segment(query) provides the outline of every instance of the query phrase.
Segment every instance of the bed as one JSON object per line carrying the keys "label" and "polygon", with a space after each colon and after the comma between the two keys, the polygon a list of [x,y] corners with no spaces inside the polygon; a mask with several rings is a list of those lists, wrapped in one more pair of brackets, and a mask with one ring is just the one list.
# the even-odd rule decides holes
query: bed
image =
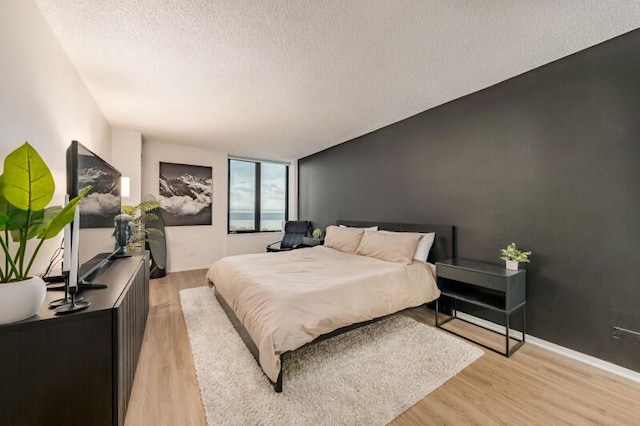
{"label": "bed", "polygon": [[[438,298],[439,294],[433,269],[424,262],[415,261],[408,265],[382,260],[373,257],[351,254],[323,246],[318,246],[281,253],[265,253],[227,257],[216,262],[208,271],[207,278],[215,287],[215,295],[223,309],[277,392],[282,392],[282,355],[302,347],[380,319],[407,308],[422,305]],[[338,224],[350,227],[366,227],[376,225],[382,230],[401,232],[435,232],[436,236],[428,258],[430,263],[453,257],[453,227],[441,226],[339,221]]]}

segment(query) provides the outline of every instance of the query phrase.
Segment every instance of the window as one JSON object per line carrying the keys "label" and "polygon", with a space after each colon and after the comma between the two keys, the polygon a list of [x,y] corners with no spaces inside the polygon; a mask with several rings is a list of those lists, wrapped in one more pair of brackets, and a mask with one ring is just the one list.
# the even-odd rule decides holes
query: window
{"label": "window", "polygon": [[262,161],[238,159],[229,159],[228,218],[228,233],[266,232],[282,230],[282,222],[288,220],[288,165],[280,163]]}

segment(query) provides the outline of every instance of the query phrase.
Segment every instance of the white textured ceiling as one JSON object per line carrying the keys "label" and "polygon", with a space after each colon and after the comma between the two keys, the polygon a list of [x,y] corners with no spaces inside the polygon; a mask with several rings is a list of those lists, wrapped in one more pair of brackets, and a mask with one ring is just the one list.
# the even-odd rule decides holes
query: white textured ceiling
{"label": "white textured ceiling", "polygon": [[296,159],[369,132],[634,29],[640,27],[640,0],[619,0],[307,0],[269,1],[233,0],[35,0],[112,127],[139,130],[147,140],[211,147],[238,155],[276,159]]}

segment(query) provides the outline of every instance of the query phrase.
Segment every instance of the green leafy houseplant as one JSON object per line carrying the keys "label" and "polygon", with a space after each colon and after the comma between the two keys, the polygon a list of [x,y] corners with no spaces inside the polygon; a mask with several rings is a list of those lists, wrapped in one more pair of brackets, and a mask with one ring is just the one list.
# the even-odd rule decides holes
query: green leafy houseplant
{"label": "green leafy houseplant", "polygon": [[[73,221],[75,207],[91,188],[87,188],[65,206],[47,206],[53,197],[55,190],[54,179],[48,167],[38,153],[29,143],[25,143],[5,157],[3,173],[0,177],[0,245],[5,258],[4,262],[0,262],[0,283],[23,281],[29,278],[31,268],[44,242],[58,235],[66,225]],[[27,252],[28,242],[32,240],[37,240],[34,251]]]}
{"label": "green leafy houseplant", "polygon": [[133,252],[143,250],[145,242],[163,235],[162,231],[154,228],[148,228],[144,225],[149,221],[158,219],[158,216],[152,211],[160,207],[160,203],[154,199],[147,201],[143,201],[136,206],[122,205],[122,211],[132,217],[132,236],[127,247],[128,252]]}
{"label": "green leafy houseplant", "polygon": [[512,242],[507,247],[500,250],[501,255],[500,259],[507,261],[512,261],[520,263],[528,263],[530,262],[529,258],[532,253],[531,251],[522,251],[517,249],[516,244]]}
{"label": "green leafy houseplant", "polygon": [[320,240],[323,234],[323,231],[319,228],[316,227],[313,231],[312,233],[312,237],[315,239]]}

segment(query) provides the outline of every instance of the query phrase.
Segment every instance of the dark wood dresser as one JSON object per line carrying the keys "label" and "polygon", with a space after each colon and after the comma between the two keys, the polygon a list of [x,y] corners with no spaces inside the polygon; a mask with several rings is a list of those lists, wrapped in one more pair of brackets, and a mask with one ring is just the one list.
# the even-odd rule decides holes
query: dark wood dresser
{"label": "dark wood dresser", "polygon": [[62,297],[63,293],[59,291],[48,292],[45,303],[36,316],[17,323],[0,326],[0,423],[10,425],[123,425],[149,310],[149,283],[148,252],[112,261],[90,281],[109,285],[107,289],[85,290],[81,295],[92,304],[88,309],[65,316],[57,316],[46,307],[50,301]]}

